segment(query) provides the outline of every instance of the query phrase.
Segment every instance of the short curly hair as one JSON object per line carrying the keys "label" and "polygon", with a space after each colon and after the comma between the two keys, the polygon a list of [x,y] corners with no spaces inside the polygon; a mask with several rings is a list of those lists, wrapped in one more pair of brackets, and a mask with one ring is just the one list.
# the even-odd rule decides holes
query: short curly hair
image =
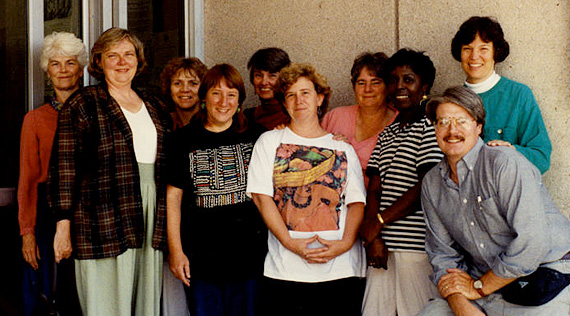
{"label": "short curly hair", "polygon": [[160,76],[161,82],[161,92],[165,95],[170,95],[171,78],[181,69],[189,73],[195,73],[198,78],[202,81],[204,76],[208,70],[206,66],[202,62],[200,59],[193,57],[187,58],[181,57],[177,57],[172,59],[167,63]]}
{"label": "short curly hair", "polygon": [[280,70],[279,78],[277,83],[278,91],[276,98],[284,105],[284,93],[294,84],[295,84],[300,77],[305,77],[313,83],[317,94],[323,95],[324,97],[322,105],[320,106],[319,119],[323,117],[327,111],[332,91],[327,82],[326,77],[318,73],[312,65],[303,63],[294,63]]}
{"label": "short curly hair", "polygon": [[126,39],[132,43],[135,49],[138,62],[136,75],[140,74],[146,67],[147,63],[144,54],[144,48],[142,42],[132,33],[128,30],[116,27],[112,27],[101,34],[92,47],[90,57],[88,69],[89,74],[100,81],[104,80],[104,75],[103,70],[100,65],[102,54],[109,50],[111,46],[115,45],[124,39]]}
{"label": "short curly hair", "polygon": [[505,40],[503,31],[501,26],[495,18],[487,17],[473,16],[463,23],[454,37],[451,43],[451,50],[454,60],[461,61],[461,46],[470,44],[475,38],[478,33],[482,41],[493,43],[494,54],[493,58],[496,63],[502,62],[508,57],[510,50],[508,42]]}
{"label": "short curly hair", "polygon": [[42,44],[42,48],[40,60],[40,65],[43,71],[47,72],[49,60],[57,55],[68,57],[76,57],[79,64],[82,69],[87,65],[88,59],[86,48],[82,40],[76,37],[73,33],[65,32],[54,32],[45,37]]}
{"label": "short curly hair", "polygon": [[363,69],[365,68],[374,73],[376,77],[382,77],[384,70],[384,65],[388,58],[386,54],[382,52],[372,53],[366,52],[359,55],[354,61],[353,65],[351,69],[351,82],[353,87],[354,87],[359,76]]}
{"label": "short curly hair", "polygon": [[409,66],[413,72],[419,76],[422,84],[428,86],[426,93],[429,94],[435,80],[436,70],[434,65],[430,58],[422,51],[417,51],[407,48],[403,48],[399,50],[387,60],[383,77],[385,82],[389,82],[391,73],[398,67],[405,66]]}

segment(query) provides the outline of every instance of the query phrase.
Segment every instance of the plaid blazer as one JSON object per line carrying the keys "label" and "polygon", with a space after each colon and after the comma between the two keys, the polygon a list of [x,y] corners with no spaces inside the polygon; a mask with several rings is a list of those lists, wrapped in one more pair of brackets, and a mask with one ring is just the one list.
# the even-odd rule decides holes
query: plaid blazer
{"label": "plaid blazer", "polygon": [[[57,220],[70,219],[72,223],[71,234],[75,257],[79,259],[94,259],[118,256],[129,248],[137,248],[142,247],[145,231],[144,225],[138,168],[133,145],[131,130],[118,104],[110,95],[104,84],[80,89],[69,98],[59,116],[58,127],[54,141],[48,179],[48,200]],[[164,147],[165,139],[170,131],[168,117],[164,115],[162,102],[157,98],[142,96],[139,92],[156,127],[158,139],[155,166],[155,176],[157,195],[157,203],[152,246],[156,249],[166,249],[166,185],[164,177],[165,159]]]}

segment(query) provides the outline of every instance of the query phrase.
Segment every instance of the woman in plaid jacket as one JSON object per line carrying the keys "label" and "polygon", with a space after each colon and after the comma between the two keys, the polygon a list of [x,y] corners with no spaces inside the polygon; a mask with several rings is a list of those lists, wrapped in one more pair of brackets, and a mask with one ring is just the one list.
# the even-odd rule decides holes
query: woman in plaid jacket
{"label": "woman in plaid jacket", "polygon": [[75,259],[77,286],[83,313],[87,315],[159,315],[162,268],[162,249],[165,244],[165,186],[161,177],[165,158],[163,147],[168,131],[168,119],[161,111],[162,105],[158,99],[147,97],[131,88],[132,80],[145,66],[142,43],[126,29],[112,28],[102,34],[92,48],[89,66],[90,74],[101,81],[100,85],[85,88],[70,97],[60,115],[52,157],[49,178],[50,203],[58,222],[54,244],[55,259],[58,261],[73,254]]}

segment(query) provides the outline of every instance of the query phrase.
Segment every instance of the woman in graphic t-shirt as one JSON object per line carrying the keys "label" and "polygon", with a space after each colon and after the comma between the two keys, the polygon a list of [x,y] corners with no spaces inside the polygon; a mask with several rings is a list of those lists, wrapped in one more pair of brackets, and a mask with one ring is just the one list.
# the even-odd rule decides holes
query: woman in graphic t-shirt
{"label": "woman in graphic t-shirt", "polygon": [[280,97],[291,120],[285,129],[268,131],[261,136],[255,145],[249,170],[247,193],[251,194],[270,232],[264,270],[266,285],[264,292],[265,314],[278,315],[360,315],[363,288],[361,280],[365,273],[363,248],[356,235],[363,217],[365,194],[360,164],[357,155],[349,144],[337,140],[320,126],[319,120],[325,112],[331,92],[324,77],[318,74],[312,66],[304,64],[294,64],[281,70],[278,82]]}

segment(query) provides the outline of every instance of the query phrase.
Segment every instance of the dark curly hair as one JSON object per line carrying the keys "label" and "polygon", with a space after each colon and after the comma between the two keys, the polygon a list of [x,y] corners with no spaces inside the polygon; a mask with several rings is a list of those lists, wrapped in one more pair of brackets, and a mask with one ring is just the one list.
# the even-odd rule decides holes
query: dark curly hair
{"label": "dark curly hair", "polygon": [[454,37],[451,43],[451,50],[454,60],[461,61],[461,49],[463,45],[467,45],[473,41],[478,33],[482,41],[487,42],[493,42],[494,56],[495,64],[503,61],[508,57],[510,50],[508,42],[505,40],[503,31],[501,26],[495,18],[487,17],[473,16],[463,23]]}
{"label": "dark curly hair", "polygon": [[405,66],[409,66],[413,72],[419,76],[422,84],[428,86],[426,93],[429,94],[435,80],[436,70],[434,65],[430,58],[423,51],[417,51],[407,48],[402,48],[389,58],[386,63],[383,78],[385,82],[389,82],[391,73],[398,67]]}

